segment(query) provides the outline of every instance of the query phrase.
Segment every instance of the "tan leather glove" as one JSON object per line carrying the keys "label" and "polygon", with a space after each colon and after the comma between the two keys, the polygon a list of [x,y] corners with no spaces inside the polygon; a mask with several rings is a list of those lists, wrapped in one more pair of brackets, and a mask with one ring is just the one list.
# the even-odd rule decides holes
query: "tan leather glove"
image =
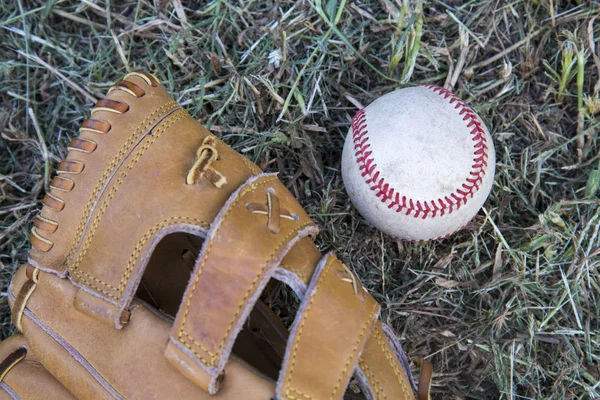
{"label": "tan leather glove", "polygon": [[[107,96],[93,107],[91,118],[83,122],[79,138],[71,140],[67,159],[61,163],[32,231],[29,263],[20,267],[13,279],[9,294],[14,323],[45,368],[79,399],[293,399],[312,400],[354,398],[406,400],[418,395],[406,359],[392,331],[378,320],[380,307],[352,273],[332,254],[321,256],[311,238],[319,230],[275,174],[264,174],[257,166],[228,147],[181,109],[152,75],[136,71],[115,84]],[[289,333],[270,309],[258,299],[270,280],[286,283],[302,301]],[[363,395],[346,390],[353,376]],[[428,378],[418,397],[428,398]]]}

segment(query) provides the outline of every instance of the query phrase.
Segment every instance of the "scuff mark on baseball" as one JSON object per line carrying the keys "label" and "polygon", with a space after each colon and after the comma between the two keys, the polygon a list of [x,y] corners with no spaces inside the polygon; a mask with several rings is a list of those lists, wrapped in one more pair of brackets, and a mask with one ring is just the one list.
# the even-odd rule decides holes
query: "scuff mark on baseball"
{"label": "scuff mark on baseball", "polygon": [[342,158],[342,177],[352,203],[366,220],[384,232],[400,239],[412,241],[426,241],[444,238],[462,228],[477,214],[490,193],[495,174],[495,151],[489,131],[479,116],[463,101],[445,89],[431,85],[395,90],[379,98],[365,108],[357,112],[352,121],[352,126],[346,138]]}

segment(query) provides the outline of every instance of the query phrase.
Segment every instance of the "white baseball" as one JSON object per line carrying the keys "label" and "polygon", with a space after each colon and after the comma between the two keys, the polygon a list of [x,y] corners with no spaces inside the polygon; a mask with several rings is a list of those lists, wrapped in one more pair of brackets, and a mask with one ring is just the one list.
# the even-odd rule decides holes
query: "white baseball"
{"label": "white baseball", "polygon": [[426,241],[446,237],[465,226],[477,213],[489,195],[493,183],[495,168],[495,153],[492,139],[487,128],[478,115],[464,102],[443,88],[427,85],[397,90],[379,98],[355,115],[343,149],[342,162],[342,177],[351,201],[357,209],[372,225],[397,238],[412,241]]}

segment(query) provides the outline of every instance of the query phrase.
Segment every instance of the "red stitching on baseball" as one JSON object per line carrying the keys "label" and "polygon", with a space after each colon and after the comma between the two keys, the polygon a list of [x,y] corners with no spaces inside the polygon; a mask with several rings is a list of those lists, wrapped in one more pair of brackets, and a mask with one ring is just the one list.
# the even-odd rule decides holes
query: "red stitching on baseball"
{"label": "red stitching on baseball", "polygon": [[371,151],[367,151],[370,147],[366,116],[364,109],[359,110],[352,119],[352,135],[356,159],[362,177],[382,203],[387,204],[389,209],[393,209],[398,213],[403,212],[416,218],[426,219],[449,214],[463,206],[479,189],[486,171],[488,155],[488,146],[483,124],[478,118],[473,110],[462,100],[458,98],[451,92],[439,86],[426,84],[421,86],[429,89],[447,99],[450,105],[456,103],[454,107],[463,118],[467,128],[471,128],[470,134],[474,143],[473,163],[468,177],[458,190],[448,196],[430,200],[414,200],[402,195],[388,183],[380,173]]}

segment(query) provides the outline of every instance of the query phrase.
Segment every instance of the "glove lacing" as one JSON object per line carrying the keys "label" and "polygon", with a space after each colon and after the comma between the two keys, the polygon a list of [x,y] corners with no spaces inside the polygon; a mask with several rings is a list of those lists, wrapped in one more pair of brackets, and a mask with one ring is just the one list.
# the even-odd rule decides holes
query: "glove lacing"
{"label": "glove lacing", "polygon": [[[75,182],[67,176],[83,173],[85,165],[82,161],[74,160],[62,160],[57,169],[57,174],[48,186],[55,192],[70,192],[74,188]],[[30,240],[33,247],[44,252],[50,251],[54,245],[52,241],[42,236],[40,232],[53,233],[58,229],[58,222],[42,216],[38,214],[34,221],[34,225],[31,231]],[[157,87],[159,83],[158,79],[152,75],[144,72],[133,72],[126,75],[123,80],[118,82],[109,90],[108,94],[118,90],[123,91],[137,98],[143,97],[146,93],[141,87],[126,79],[133,76],[141,78],[151,87]],[[109,99],[102,99],[97,102],[91,112],[91,116],[100,111],[106,111],[121,115],[127,113],[130,108],[129,104]],[[79,132],[91,132],[95,134],[108,134],[112,127],[109,121],[91,118],[83,122]],[[94,140],[79,138],[73,138],[68,147],[69,153],[76,152],[91,154],[97,149],[98,145]],[[48,192],[42,201],[42,205],[60,213],[65,207],[65,201],[53,193]]]}

